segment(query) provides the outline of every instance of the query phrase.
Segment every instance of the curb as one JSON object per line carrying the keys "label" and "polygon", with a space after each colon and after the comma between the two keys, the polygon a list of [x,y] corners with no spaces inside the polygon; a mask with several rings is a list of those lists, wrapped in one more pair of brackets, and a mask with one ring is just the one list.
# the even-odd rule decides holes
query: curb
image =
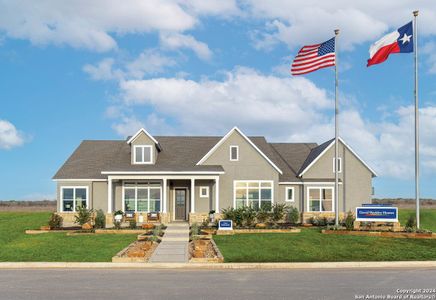
{"label": "curb", "polygon": [[379,262],[375,261],[373,262],[340,262],[290,263],[199,263],[131,263],[89,262],[0,262],[0,269],[217,269],[215,270],[224,269],[357,269],[369,268],[374,269],[399,268],[436,268],[436,261],[407,261]]}

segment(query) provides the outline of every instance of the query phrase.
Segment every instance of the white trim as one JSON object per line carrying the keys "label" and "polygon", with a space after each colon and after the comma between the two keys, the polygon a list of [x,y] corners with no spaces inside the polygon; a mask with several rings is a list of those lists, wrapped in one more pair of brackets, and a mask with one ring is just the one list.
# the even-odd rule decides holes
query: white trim
{"label": "white trim", "polygon": [[[89,186],[60,186],[60,212],[73,213],[77,212],[76,211],[76,201],[75,197],[76,193],[76,189],[86,189],[86,208],[89,209],[90,197],[89,190]],[[63,190],[66,189],[73,189],[73,197],[72,202],[73,200],[73,210],[71,211],[64,211],[63,208],[63,201],[64,203],[63,194]]]}
{"label": "white trim", "polygon": [[[229,146],[229,150],[230,158],[229,156],[230,161],[239,161],[239,146],[237,145],[231,145]],[[236,148],[236,159],[233,159],[232,156],[232,148]]]}
{"label": "white trim", "polygon": [[[339,137],[339,141],[354,155],[358,158],[358,159],[365,167],[369,169],[374,176],[378,176],[376,172],[364,161],[357,154],[341,137]],[[320,158],[321,157],[334,145],[335,141],[334,139],[326,149],[324,149],[322,153],[317,156],[316,159],[311,162],[298,176],[300,177],[317,162]]]}
{"label": "white trim", "polygon": [[[202,198],[208,198],[209,196],[209,186],[200,186],[199,189],[199,197]],[[204,195],[202,192],[204,188],[206,192]]]}
{"label": "white trim", "polygon": [[131,144],[139,135],[142,132],[148,136],[155,144],[158,144],[158,141],[150,134],[143,128],[139,129],[127,142],[127,144]]}
{"label": "white trim", "polygon": [[[342,158],[340,157],[338,157],[339,165],[338,170],[339,168],[338,173],[338,174],[342,173],[343,166],[342,165]],[[335,173],[335,157],[333,157],[332,160],[332,172]]]}
{"label": "white trim", "polygon": [[[259,184],[259,207],[260,209],[261,201],[261,195],[260,190],[262,187],[261,188],[261,183],[271,183],[271,204],[275,203],[274,202],[274,181],[270,180],[234,180],[233,183],[233,208],[236,208],[236,184],[239,183],[243,182],[241,183],[258,182]],[[249,188],[247,184],[247,186],[247,200],[248,198],[248,190]]]}
{"label": "white trim", "polygon": [[216,206],[215,211],[216,213],[220,213],[219,204],[219,178],[218,176],[215,180],[215,199],[216,197],[215,202],[216,202],[215,205]]}
{"label": "white trim", "polygon": [[[335,212],[336,207],[335,206],[335,200],[334,202],[335,196],[335,192],[333,187],[325,187],[319,186],[321,187],[308,187],[307,190],[307,201],[306,212],[321,212],[319,213],[328,212]],[[324,189],[330,189],[332,192],[332,211],[321,211],[322,205],[322,199],[320,199],[320,210],[318,211],[311,211],[309,210],[310,208],[309,204],[310,198],[309,199],[310,190],[319,190],[320,192],[320,198],[321,196],[321,190]]]}
{"label": "white trim", "polygon": [[[280,182],[277,184],[282,185],[333,185],[336,183],[332,182]],[[339,182],[340,186],[342,183],[343,182]]]}
{"label": "white trim", "polygon": [[191,202],[190,207],[190,211],[191,213],[195,213],[195,179],[191,179],[191,183],[190,196]]}
{"label": "white trim", "polygon": [[57,182],[86,182],[90,181],[105,182],[108,180],[106,179],[74,179],[68,178],[70,179],[52,179],[52,181]]}
{"label": "white trim", "polygon": [[167,212],[167,187],[168,189],[167,180],[166,178],[164,179],[163,180],[163,190],[162,194],[163,198],[162,196],[163,199],[162,212],[165,213]]}
{"label": "white trim", "polygon": [[101,174],[105,175],[109,174],[120,175],[137,175],[158,174],[170,174],[168,175],[175,174],[179,174],[194,175],[198,174],[211,175],[225,174],[225,172],[223,171],[102,171]]}
{"label": "white trim", "polygon": [[197,164],[197,165],[201,165],[206,159],[210,157],[211,154],[216,151],[216,150],[232,133],[236,131],[237,132],[256,150],[259,154],[281,174],[283,174],[283,172],[265,155],[252,141],[235,126],[205,155]]}
{"label": "white trim", "polygon": [[[141,186],[138,187],[137,184],[139,182],[131,182],[137,185],[133,186],[125,186],[126,182],[127,181],[123,181],[122,186],[122,211],[125,212],[125,189],[134,189],[135,191],[135,207],[134,211],[137,212],[142,213],[146,213],[151,212],[150,209],[150,189],[155,189],[159,188],[160,192],[160,205],[159,212],[162,212],[162,206],[163,208],[162,200],[163,202],[162,191],[162,185],[161,183],[159,187]],[[147,211],[138,211],[137,209],[138,197],[138,190],[147,190],[147,203],[148,201],[147,207]]]}
{"label": "white trim", "polygon": [[112,207],[112,202],[113,188],[112,189],[113,184],[112,179],[109,175],[108,180],[108,213],[112,213],[113,208]]}
{"label": "white trim", "polygon": [[[153,150],[153,146],[149,145],[134,145],[133,148],[133,164],[137,164],[135,165],[142,164],[153,164],[154,159]],[[141,162],[137,162],[136,159],[136,149],[138,148],[142,148],[142,160]],[[149,148],[150,150],[150,159],[149,161],[145,161],[145,148]]]}
{"label": "white trim", "polygon": [[[295,202],[295,188],[293,187],[285,187],[285,202]],[[288,196],[288,191],[291,190],[292,190],[292,199],[289,199]]]}

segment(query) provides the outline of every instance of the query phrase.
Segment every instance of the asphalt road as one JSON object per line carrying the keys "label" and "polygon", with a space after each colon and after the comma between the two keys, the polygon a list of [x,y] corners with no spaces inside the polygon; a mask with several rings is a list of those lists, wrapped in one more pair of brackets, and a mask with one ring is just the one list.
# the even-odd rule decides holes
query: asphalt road
{"label": "asphalt road", "polygon": [[[436,269],[409,269],[369,270],[355,269],[319,270],[315,269],[305,270],[150,270],[127,269],[119,270],[90,270],[54,269],[52,270],[0,270],[0,299],[120,299],[124,300],[137,299],[289,299],[389,299],[387,295],[403,295],[403,299],[426,299],[424,298],[406,298],[405,290],[398,294],[397,289],[436,289]],[[436,293],[421,291],[413,296],[423,295],[436,300]],[[386,298],[367,298],[366,295],[384,296]]]}

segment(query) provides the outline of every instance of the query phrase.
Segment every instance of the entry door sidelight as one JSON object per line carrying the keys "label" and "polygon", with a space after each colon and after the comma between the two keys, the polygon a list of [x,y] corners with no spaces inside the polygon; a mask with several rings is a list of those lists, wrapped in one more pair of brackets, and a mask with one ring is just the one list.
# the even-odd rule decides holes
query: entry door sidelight
{"label": "entry door sidelight", "polygon": [[175,192],[175,219],[178,220],[186,220],[186,190],[184,189],[176,189]]}

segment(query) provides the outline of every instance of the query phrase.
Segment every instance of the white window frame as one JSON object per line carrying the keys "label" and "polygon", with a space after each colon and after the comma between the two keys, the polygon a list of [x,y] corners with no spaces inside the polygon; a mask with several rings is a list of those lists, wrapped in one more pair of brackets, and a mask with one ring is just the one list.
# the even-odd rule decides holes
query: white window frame
{"label": "white window frame", "polygon": [[[338,174],[341,173],[342,173],[342,158],[340,157],[338,157],[339,167]],[[336,172],[335,165],[335,157],[333,157],[332,164],[332,170],[334,174]]]}
{"label": "white window frame", "polygon": [[[293,187],[286,187],[285,190],[285,202],[295,202],[295,188]],[[289,199],[288,196],[288,191],[291,190],[292,190],[292,199]]]}
{"label": "white window frame", "polygon": [[[274,204],[274,181],[270,180],[234,180],[233,183],[233,208],[236,208],[236,187],[237,183],[247,183],[247,188],[246,186],[247,191],[246,192],[248,198],[248,192],[249,186],[248,188],[248,183],[252,182],[256,182],[259,183],[259,191],[261,188],[261,184],[264,183],[270,183],[271,185],[271,205]],[[261,192],[259,192],[259,207],[260,209],[261,196]],[[245,203],[246,206],[249,203]]]}
{"label": "white window frame", "polygon": [[[237,145],[230,145],[229,150],[230,157],[230,161],[239,161],[239,146]],[[232,156],[232,148],[236,148],[236,159],[233,159]]]}
{"label": "white window frame", "polygon": [[[159,188],[160,192],[160,208],[159,212],[162,212],[163,207],[162,190],[162,183],[159,187],[141,186],[136,185],[139,183],[145,183],[143,182],[135,182],[128,181],[124,182],[123,181],[122,192],[122,211],[125,212],[125,189],[134,189],[135,191],[135,207],[134,212],[146,213],[150,212],[150,189],[155,189]],[[139,211],[137,210],[138,200],[138,189],[148,190],[148,195],[147,199],[148,203],[147,207],[147,211]],[[135,186],[125,186],[126,183],[129,184],[135,184]]]}
{"label": "white window frame", "polygon": [[[324,213],[335,212],[335,198],[334,187],[322,186],[317,186],[315,187],[307,187],[307,212],[313,212]],[[322,211],[322,205],[323,199],[320,199],[320,210],[318,211],[313,211],[309,210],[310,208],[310,190],[319,190],[321,197],[322,193],[322,192],[320,191],[324,189],[330,189],[332,192],[332,210],[330,211]]]}
{"label": "white window frame", "polygon": [[[199,193],[201,198],[208,198],[209,196],[209,186],[200,186],[200,190]],[[205,191],[205,194],[203,194],[203,191]]]}
{"label": "white window frame", "polygon": [[[133,164],[153,164],[154,157],[153,154],[153,146],[149,145],[134,145],[133,148]],[[142,148],[142,159],[144,159],[140,162],[137,162],[136,159],[136,149],[138,148]],[[144,158],[145,160],[144,150],[145,148],[149,148],[150,150],[150,161],[145,161]]]}
{"label": "white window frame", "polygon": [[[76,201],[75,197],[76,193],[76,189],[86,189],[86,208],[89,209],[89,203],[90,201],[89,196],[90,198],[89,190],[89,186],[61,186],[60,189],[60,197],[61,201],[60,206],[60,210],[61,212],[70,213],[76,213]],[[63,190],[65,189],[73,189],[73,210],[71,211],[64,211],[63,208],[63,204],[64,200],[63,195]]]}

